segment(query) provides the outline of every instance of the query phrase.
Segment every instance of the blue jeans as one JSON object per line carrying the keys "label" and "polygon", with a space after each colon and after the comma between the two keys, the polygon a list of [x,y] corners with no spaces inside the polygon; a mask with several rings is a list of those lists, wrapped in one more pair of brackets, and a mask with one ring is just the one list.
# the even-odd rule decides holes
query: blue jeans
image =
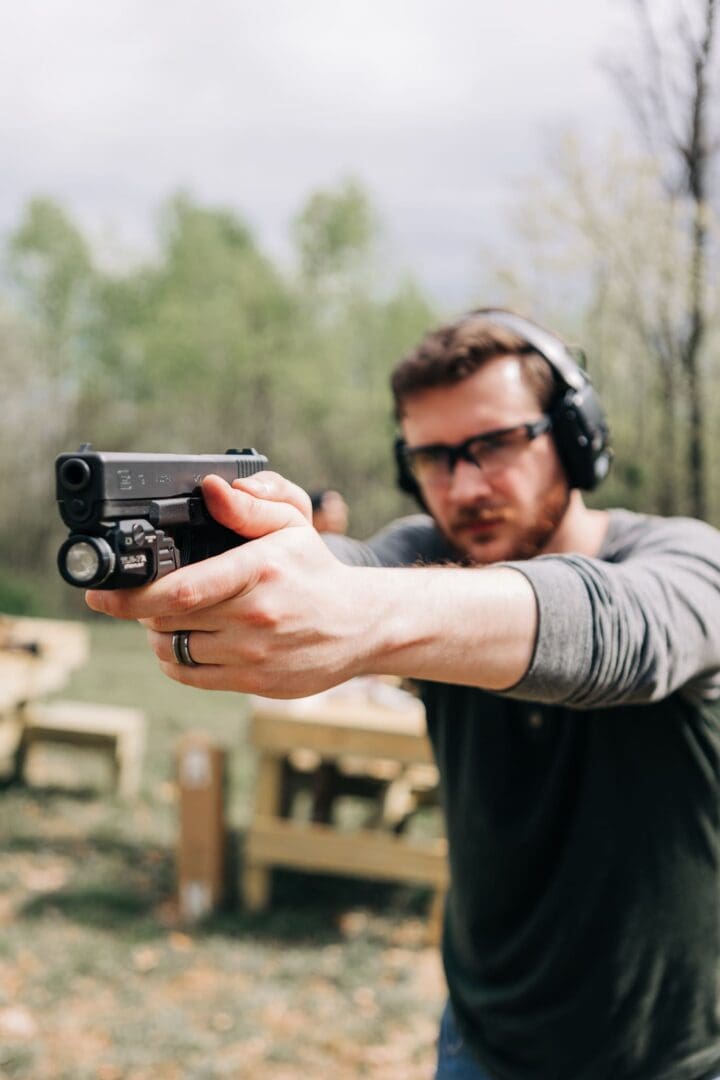
{"label": "blue jeans", "polygon": [[448,1001],[442,1016],[438,1045],[438,1060],[435,1080],[492,1080],[474,1056],[464,1041],[457,1028],[452,1008]]}
{"label": "blue jeans", "polygon": [[[451,1005],[449,1000],[442,1015],[438,1047],[438,1061],[435,1080],[491,1080],[490,1076],[478,1062],[464,1041],[457,1028]],[[714,1079],[720,1080],[720,1075]]]}

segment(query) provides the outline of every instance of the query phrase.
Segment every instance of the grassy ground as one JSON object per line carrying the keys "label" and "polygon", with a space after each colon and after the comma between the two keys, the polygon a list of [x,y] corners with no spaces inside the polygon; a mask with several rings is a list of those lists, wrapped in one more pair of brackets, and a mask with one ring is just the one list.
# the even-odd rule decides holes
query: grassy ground
{"label": "grassy ground", "polygon": [[174,860],[177,808],[173,776],[173,748],[182,731],[199,727],[210,732],[229,749],[228,817],[241,856],[243,828],[248,820],[254,761],[244,745],[243,699],[233,695],[200,693],[172,683],[161,676],[137,626],[92,622],[93,662],[65,688],[63,696],[144,707],[150,719],[142,793],[130,806],[113,797],[98,757],[71,750],[36,751],[28,774],[40,786],[3,788],[0,828],[0,1080],[208,1080],[222,1077],[267,1080],[430,1077],[433,1068],[435,1030],[445,992],[437,951],[424,942],[427,891],[291,873],[274,875],[274,904],[269,912],[251,917],[235,904],[192,931],[178,922],[174,899]]}

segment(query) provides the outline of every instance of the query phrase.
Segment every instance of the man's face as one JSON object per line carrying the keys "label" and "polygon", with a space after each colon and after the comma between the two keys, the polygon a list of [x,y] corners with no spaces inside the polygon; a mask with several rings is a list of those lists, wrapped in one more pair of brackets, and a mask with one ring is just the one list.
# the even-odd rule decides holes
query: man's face
{"label": "man's face", "polygon": [[[530,441],[519,440],[501,467],[483,468],[460,458],[451,475],[421,485],[423,499],[439,527],[454,547],[471,562],[483,564],[512,559],[533,557],[547,546],[568,508],[569,487],[551,436],[548,432]],[[486,362],[477,372],[458,383],[423,390],[405,400],[402,430],[409,448],[434,444],[457,444],[473,436],[538,420],[543,415],[533,392],[523,380],[520,360],[513,357],[501,357]]]}

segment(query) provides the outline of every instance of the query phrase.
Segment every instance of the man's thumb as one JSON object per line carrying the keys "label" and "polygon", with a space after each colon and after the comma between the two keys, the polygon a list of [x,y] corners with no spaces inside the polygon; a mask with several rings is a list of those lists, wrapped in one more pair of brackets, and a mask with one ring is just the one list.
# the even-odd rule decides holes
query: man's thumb
{"label": "man's thumb", "polygon": [[[286,502],[274,501],[262,497],[260,485],[258,481],[258,495],[234,487],[218,476],[212,475],[203,479],[202,492],[209,514],[220,524],[236,532],[246,539],[255,539],[285,528],[307,526],[308,522],[296,507]],[[243,485],[252,486],[244,480]]]}

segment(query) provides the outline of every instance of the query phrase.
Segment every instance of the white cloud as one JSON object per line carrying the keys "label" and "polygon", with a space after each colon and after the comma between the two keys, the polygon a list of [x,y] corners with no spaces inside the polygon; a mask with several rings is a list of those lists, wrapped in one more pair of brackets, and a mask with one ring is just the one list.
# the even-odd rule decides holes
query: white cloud
{"label": "white cloud", "polygon": [[[59,197],[84,223],[130,237],[147,235],[153,209],[171,191],[185,185],[202,198],[235,205],[272,247],[280,249],[288,220],[315,186],[331,184],[351,172],[367,184],[408,260],[422,265],[425,280],[440,294],[453,295],[460,286],[447,267],[465,267],[485,229],[498,227],[502,192],[518,174],[536,167],[547,131],[566,124],[597,131],[619,115],[613,91],[596,67],[597,56],[612,45],[618,9],[610,0],[594,2],[508,0],[504,5],[457,0],[383,0],[383,4],[343,0],[130,0],[107,5],[93,0],[27,0],[4,7],[0,20],[0,132],[6,163],[0,197],[0,227],[10,227],[27,197],[41,190]],[[458,248],[457,260],[448,259],[444,236]]]}

